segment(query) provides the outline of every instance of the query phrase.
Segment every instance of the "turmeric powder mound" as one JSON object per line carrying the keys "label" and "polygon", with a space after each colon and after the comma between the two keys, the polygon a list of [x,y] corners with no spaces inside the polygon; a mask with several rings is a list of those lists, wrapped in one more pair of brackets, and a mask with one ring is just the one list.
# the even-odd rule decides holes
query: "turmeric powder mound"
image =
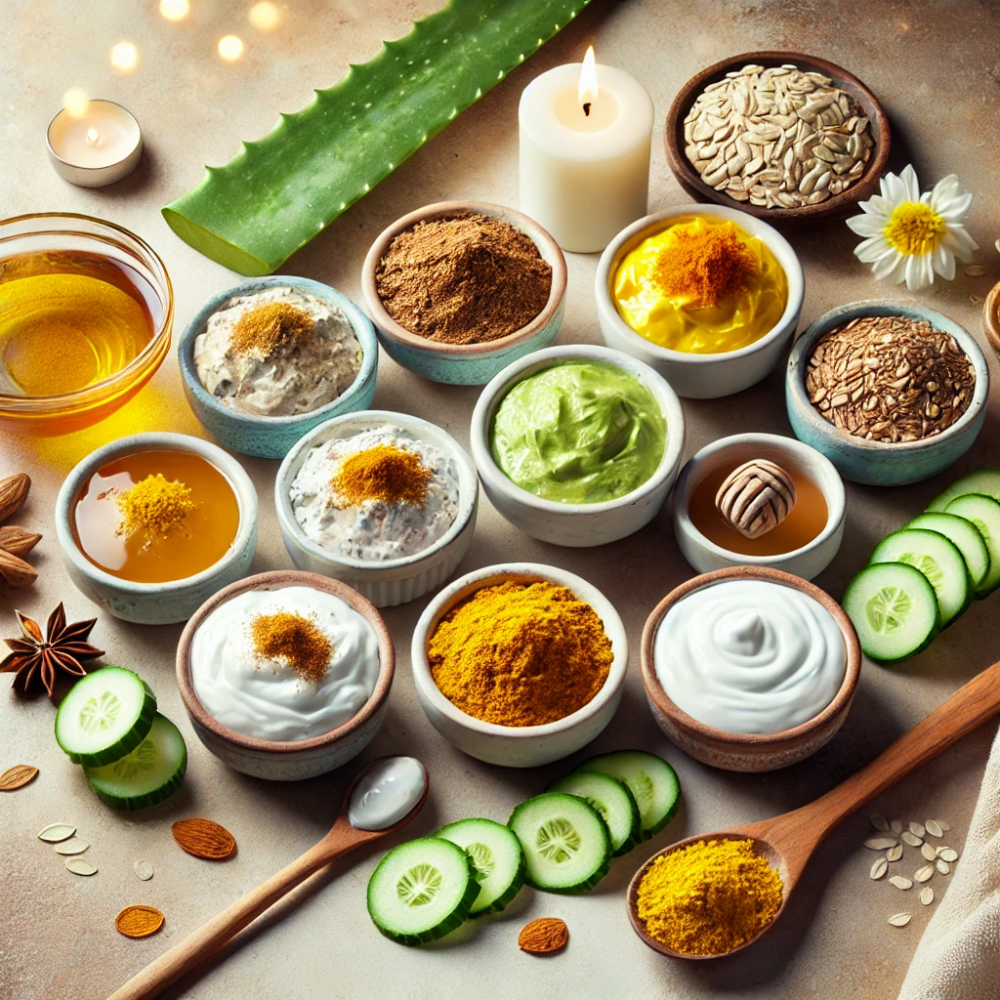
{"label": "turmeric powder mound", "polygon": [[149,475],[115,497],[115,501],[122,515],[122,521],[116,534],[129,536],[142,529],[151,537],[164,537],[182,523],[198,506],[191,498],[192,490],[181,481],[167,481],[162,473]]}
{"label": "turmeric powder mound", "polygon": [[637,895],[637,911],[649,935],[680,954],[722,955],[752,940],[774,919],[782,903],[783,885],[780,876],[756,850],[751,839],[719,839],[700,841],[657,858],[641,880]]}
{"label": "turmeric powder mound", "polygon": [[294,673],[304,680],[317,683],[325,678],[334,646],[327,637],[311,619],[296,613],[280,611],[274,614],[258,615],[249,624],[255,652],[260,656],[273,660],[283,660]]}
{"label": "turmeric powder mound", "polygon": [[416,454],[388,444],[379,444],[372,448],[351,455],[343,461],[331,484],[340,501],[350,505],[359,505],[368,499],[390,504],[406,503],[420,506],[425,503],[432,474]]}
{"label": "turmeric powder mound", "polygon": [[278,301],[264,304],[244,313],[235,324],[231,333],[230,344],[233,350],[241,354],[254,354],[262,359],[270,357],[278,350],[314,333],[316,328],[315,321],[308,313],[285,302]]}
{"label": "turmeric powder mound", "polygon": [[713,306],[729,296],[745,289],[749,278],[757,270],[757,261],[752,251],[739,239],[735,225],[728,224],[703,228],[679,226],[672,232],[673,240],[659,252],[654,272],[654,280],[666,297],[685,299],[692,308],[704,308]]}
{"label": "turmeric powder mound", "polygon": [[566,587],[546,582],[526,584],[507,582],[481,589],[442,618],[428,644],[428,656],[433,678],[440,691],[462,712],[487,722],[516,727],[540,725],[564,718],[590,702],[605,683],[613,658],[612,647],[598,613]]}

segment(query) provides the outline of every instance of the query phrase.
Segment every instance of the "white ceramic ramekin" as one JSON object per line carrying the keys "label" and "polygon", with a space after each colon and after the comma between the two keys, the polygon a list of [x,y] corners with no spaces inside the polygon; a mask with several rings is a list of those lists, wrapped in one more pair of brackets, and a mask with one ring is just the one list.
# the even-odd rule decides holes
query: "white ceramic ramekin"
{"label": "white ceramic ramekin", "polygon": [[[700,574],[736,566],[760,567],[781,570],[810,581],[826,568],[837,554],[844,534],[846,501],[844,485],[834,465],[820,452],[794,439],[772,434],[748,433],[720,439],[703,448],[687,463],[679,476],[674,496],[674,528],[679,547],[687,560]],[[714,543],[695,527],[689,515],[689,504],[696,489],[707,476],[722,466],[740,464],[755,459],[766,459],[793,472],[797,471],[811,479],[823,493],[828,511],[827,524],[809,544],[784,554],[769,556],[752,556],[732,552]]]}
{"label": "white ceramic ramekin", "polygon": [[[187,620],[204,601],[224,587],[244,577],[250,568],[257,541],[257,496],[253,484],[240,463],[215,444],[187,435],[157,432],[140,434],[119,439],[95,451],[76,466],[65,480],[56,500],[56,531],[70,578],[83,593],[118,618],[139,624],[168,624]],[[191,577],[163,583],[137,583],[113,576],[92,563],[79,548],[72,529],[75,502],[88,478],[106,463],[127,454],[152,450],[175,450],[192,452],[207,460],[226,476],[237,497],[240,513],[237,535],[225,556],[216,564]]]}
{"label": "white ceramic ramekin", "polygon": [[[660,511],[676,478],[684,442],[684,419],[680,403],[670,385],[648,366],[632,357],[604,347],[585,345],[568,345],[540,350],[509,365],[483,389],[473,412],[470,436],[470,446],[484,489],[491,502],[506,519],[531,536],[550,543],[574,547],[597,546],[623,538],[641,529]],[[653,475],[636,489],[614,500],[589,504],[566,504],[541,498],[513,483],[494,461],[491,449],[492,426],[496,412],[503,398],[513,385],[542,370],[572,360],[596,361],[614,365],[634,376],[649,389],[658,403],[667,425],[667,438],[662,460]]]}
{"label": "white ceramic ramekin", "polygon": [[[470,546],[474,532],[478,502],[478,485],[475,470],[467,454],[451,435],[436,425],[411,415],[385,410],[366,410],[336,417],[321,424],[299,440],[283,460],[276,477],[275,502],[280,529],[287,550],[297,568],[341,580],[359,592],[377,607],[394,606],[412,601],[443,584],[454,572]],[[344,437],[387,424],[396,425],[440,449],[454,460],[458,469],[459,489],[459,511],[450,529],[432,545],[414,555],[378,562],[333,553],[306,536],[295,517],[289,496],[291,486],[310,449],[333,438]]]}
{"label": "white ceramic ramekin", "polygon": [[[577,751],[598,736],[611,720],[620,703],[628,660],[627,638],[618,612],[602,593],[580,577],[556,567],[529,563],[511,563],[484,567],[459,578],[435,596],[421,616],[414,631],[411,656],[412,670],[419,700],[432,725],[450,742],[468,755],[489,763],[511,767],[535,767],[561,759]],[[522,727],[509,727],[486,722],[464,713],[442,694],[433,680],[427,656],[427,644],[442,617],[454,606],[482,588],[508,581],[527,583],[545,581],[568,587],[581,600],[591,605],[600,617],[612,645],[613,661],[605,684],[590,702],[564,719],[542,725]]]}
{"label": "white ceramic ramekin", "polygon": [[[757,383],[775,369],[792,340],[800,315],[804,294],[804,276],[798,257],[788,241],[766,222],[738,210],[710,204],[676,206],[641,219],[625,229],[607,246],[599,262],[595,279],[595,290],[599,323],[606,344],[642,360],[666,378],[678,395],[685,398],[717,398],[737,393]],[[768,247],[784,270],[788,281],[788,299],[785,310],[775,327],[754,343],[736,350],[713,354],[698,354],[676,351],[660,346],[636,333],[619,314],[612,295],[614,275],[623,257],[648,237],[662,230],[667,221],[686,214],[714,215],[731,220]]]}

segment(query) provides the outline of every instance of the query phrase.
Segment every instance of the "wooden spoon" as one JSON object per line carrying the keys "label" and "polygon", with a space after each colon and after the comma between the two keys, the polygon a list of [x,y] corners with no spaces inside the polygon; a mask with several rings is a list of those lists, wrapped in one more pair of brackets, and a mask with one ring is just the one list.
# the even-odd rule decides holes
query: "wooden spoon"
{"label": "wooden spoon", "polygon": [[253,920],[311,875],[359,847],[392,833],[409,823],[423,806],[428,790],[428,775],[424,768],[424,792],[416,806],[396,824],[385,829],[374,831],[357,829],[349,823],[347,815],[352,793],[361,775],[379,761],[373,761],[355,777],[345,795],[339,815],[327,835],[312,848],[260,886],[250,891],[215,917],[204,924],[141,971],[111,995],[107,1000],[143,1000],[157,996],[184,973],[219,950]]}
{"label": "wooden spoon", "polygon": [[753,839],[758,852],[780,873],[784,889],[781,907],[773,920],[756,937],[724,954],[733,954],[755,943],[785,912],[788,901],[812,854],[834,826],[902,778],[953,744],[1000,711],[1000,666],[998,662],[974,678],[860,771],[812,803],[777,817],[723,831],[698,835],[672,845],[650,858],[634,876],[629,887],[627,901],[632,927],[645,943],[660,953],[686,959],[708,959],[722,956],[678,953],[650,936],[638,915],[637,894],[642,878],[655,860],[665,854],[708,839]]}

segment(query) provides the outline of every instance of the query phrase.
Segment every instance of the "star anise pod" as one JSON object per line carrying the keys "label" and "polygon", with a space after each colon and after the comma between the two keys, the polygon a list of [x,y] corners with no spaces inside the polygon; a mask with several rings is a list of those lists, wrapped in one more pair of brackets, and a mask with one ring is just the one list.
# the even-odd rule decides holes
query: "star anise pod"
{"label": "star anise pod", "polygon": [[19,611],[15,611],[21,628],[22,637],[4,639],[11,651],[0,663],[0,673],[16,672],[13,687],[23,693],[27,692],[37,677],[52,699],[59,670],[76,677],[83,677],[86,672],[79,661],[104,655],[104,651],[100,650],[86,642],[97,619],[67,624],[63,605],[61,602],[48,618],[45,637],[36,622]]}

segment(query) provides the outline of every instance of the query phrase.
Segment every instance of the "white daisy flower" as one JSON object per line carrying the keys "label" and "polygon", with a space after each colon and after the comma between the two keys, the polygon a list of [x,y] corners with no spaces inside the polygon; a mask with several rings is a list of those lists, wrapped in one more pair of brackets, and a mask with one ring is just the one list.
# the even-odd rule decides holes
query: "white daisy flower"
{"label": "white daisy flower", "polygon": [[978,246],[964,227],[973,196],[961,188],[956,175],[952,174],[939,181],[931,192],[921,195],[915,170],[910,164],[898,176],[888,172],[880,181],[881,194],[858,204],[865,214],[848,219],[847,224],[854,232],[865,238],[853,251],[862,262],[871,263],[874,278],[895,283],[906,282],[908,289],[917,291],[930,286],[936,273],[946,280],[953,280],[956,269],[956,258],[967,263]]}

